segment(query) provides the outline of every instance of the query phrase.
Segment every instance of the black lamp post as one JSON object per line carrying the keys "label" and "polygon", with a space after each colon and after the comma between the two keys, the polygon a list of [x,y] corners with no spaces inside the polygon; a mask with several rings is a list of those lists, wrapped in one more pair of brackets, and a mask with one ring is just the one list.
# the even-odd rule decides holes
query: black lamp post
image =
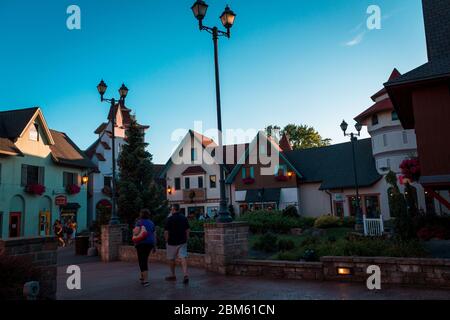
{"label": "black lamp post", "polygon": [[[103,97],[107,89],[107,86],[103,80],[96,86],[101,98],[101,102],[109,102],[113,113],[111,116],[112,134],[112,197],[112,207],[111,218],[109,224],[111,225],[115,225],[120,223],[116,208],[116,152],[115,137],[116,115],[116,106],[117,100],[114,98],[108,99]],[[120,97],[118,102],[120,106],[124,106],[126,97],[128,93],[128,89],[123,83],[119,90]]]}
{"label": "black lamp post", "polygon": [[359,136],[362,128],[361,124],[357,122],[355,126],[357,133],[346,133],[348,128],[348,124],[343,120],[340,126],[345,136],[349,136],[351,141],[352,151],[352,157],[353,165],[354,177],[356,196],[356,223],[355,227],[357,231],[361,231],[363,228],[363,217],[361,208],[360,204],[359,189],[357,174],[356,160],[355,149],[355,143],[357,140],[357,136]]}
{"label": "black lamp post", "polygon": [[[236,16],[232,10],[227,5],[220,18],[221,22],[226,29],[226,31],[222,31],[215,27],[208,27],[203,25],[203,19],[205,18],[208,6],[203,0],[197,0],[191,8],[195,17],[196,17],[199,22],[199,27],[200,31],[206,31],[212,35],[214,46],[215,77],[216,89],[217,116],[218,130],[218,146],[221,151],[222,147],[222,132],[221,109],[220,89],[219,72],[218,49],[218,39],[220,35],[229,38],[231,35],[230,30],[233,25]],[[220,164],[220,179],[219,183],[220,187],[220,197],[219,216],[218,221],[224,223],[233,221],[228,209],[225,191],[225,178],[223,160]]]}

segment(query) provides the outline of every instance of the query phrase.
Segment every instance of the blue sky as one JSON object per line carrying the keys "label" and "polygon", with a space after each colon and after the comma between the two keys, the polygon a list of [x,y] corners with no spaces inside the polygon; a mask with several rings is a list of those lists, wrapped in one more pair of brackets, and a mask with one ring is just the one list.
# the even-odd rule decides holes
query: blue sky
{"label": "blue sky", "polygon": [[[171,140],[171,133],[178,128],[192,128],[195,121],[203,121],[204,129],[215,128],[216,122],[212,41],[209,34],[200,33],[190,10],[193,0],[70,0],[3,0],[0,12],[0,28],[2,32],[0,87],[3,93],[0,102],[0,110],[41,105],[50,127],[67,133],[82,148],[88,147],[96,138],[93,131],[106,117],[108,106],[99,102],[96,86],[102,77],[109,86],[109,94],[115,94],[123,81],[130,89],[126,104],[135,111],[140,122],[151,126],[147,138],[156,163],[165,163],[175,145]],[[220,54],[224,128],[261,129],[270,124],[285,125],[292,122],[312,125],[325,137],[333,139],[333,143],[346,141],[338,127],[343,118],[352,123],[351,119],[371,104],[370,96],[380,89],[394,67],[404,73],[427,61],[420,0],[286,0],[281,2],[261,0],[208,0],[210,7],[205,21],[207,25],[220,24],[218,17],[227,2],[238,15],[230,40],[220,39]],[[383,17],[382,29],[369,31],[366,27],[367,7],[373,3],[381,7]],[[71,3],[81,7],[81,30],[68,30],[66,26],[66,9]]]}

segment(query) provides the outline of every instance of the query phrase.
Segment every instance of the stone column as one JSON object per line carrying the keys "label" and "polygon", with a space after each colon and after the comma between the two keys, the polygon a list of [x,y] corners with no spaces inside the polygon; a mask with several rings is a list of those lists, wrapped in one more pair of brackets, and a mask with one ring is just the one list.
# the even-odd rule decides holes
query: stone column
{"label": "stone column", "polygon": [[209,223],[204,225],[205,233],[205,262],[206,270],[222,274],[227,274],[228,270],[228,267],[234,260],[246,258],[248,251],[248,224],[241,222],[232,222],[230,223]]}
{"label": "stone column", "polygon": [[101,225],[101,250],[100,254],[103,262],[110,262],[119,260],[119,248],[122,244],[123,240],[122,235],[122,229],[127,226],[120,225]]}

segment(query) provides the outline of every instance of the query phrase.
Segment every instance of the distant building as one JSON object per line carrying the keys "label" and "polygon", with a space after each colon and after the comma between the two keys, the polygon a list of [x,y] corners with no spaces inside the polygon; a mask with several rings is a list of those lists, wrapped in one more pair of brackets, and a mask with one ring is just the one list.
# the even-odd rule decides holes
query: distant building
{"label": "distant building", "polygon": [[42,236],[52,234],[52,225],[56,219],[65,220],[71,219],[76,220],[79,232],[87,228],[87,187],[82,183],[82,179],[95,166],[65,133],[49,129],[40,108],[34,108],[6,111],[0,112],[0,237]]}
{"label": "distant building", "polygon": [[[115,139],[116,161],[124,144],[126,144],[126,131],[134,116],[131,114],[131,110],[119,103],[113,108],[111,107],[108,114],[107,122],[101,123],[94,133],[99,136],[96,140],[86,151],[87,155],[95,165],[89,176],[88,193],[88,222],[89,224],[96,219],[96,213],[99,206],[111,207],[112,173],[112,167],[113,163],[112,158],[112,120],[115,116]],[[142,130],[145,132],[150,126],[141,125]],[[119,174],[119,167],[116,166],[117,171]]]}
{"label": "distant building", "polygon": [[403,75],[389,81],[384,85],[387,91],[401,122],[403,128],[414,130],[417,137],[418,155],[421,171],[420,183],[428,196],[437,200],[438,206],[429,209],[442,213],[450,214],[450,131],[449,127],[450,121],[450,1],[423,0],[423,5],[428,54],[428,62],[421,66]]}

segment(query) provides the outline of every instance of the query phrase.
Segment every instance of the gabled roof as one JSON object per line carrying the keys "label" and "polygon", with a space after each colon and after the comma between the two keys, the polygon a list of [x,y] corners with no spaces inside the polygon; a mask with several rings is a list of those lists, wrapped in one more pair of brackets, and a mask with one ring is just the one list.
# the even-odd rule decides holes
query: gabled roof
{"label": "gabled roof", "polygon": [[[387,94],[387,92],[385,88],[384,87],[371,97],[371,98],[375,103],[376,99],[385,94]],[[391,74],[388,80],[388,81],[392,81],[392,80],[396,79],[401,76],[401,74],[395,67]]]}
{"label": "gabled roof", "polygon": [[95,164],[91,162],[85,153],[78,148],[78,147],[65,133],[54,130],[50,130],[55,143],[50,146],[52,157],[55,162],[62,165],[81,168],[96,168]]}
{"label": "gabled roof", "polygon": [[95,134],[99,134],[103,132],[107,127],[108,123],[105,122],[101,124],[94,132]]}
{"label": "gabled roof", "polygon": [[96,152],[98,146],[101,140],[99,137],[94,143],[85,150],[85,154],[91,159],[92,159]]}
{"label": "gabled roof", "polygon": [[183,176],[190,175],[197,175],[206,174],[206,172],[203,168],[202,166],[192,166],[190,167],[189,167],[185,170],[182,173]]}
{"label": "gabled roof", "polygon": [[[323,190],[347,188],[354,188],[355,183],[353,171],[351,142],[338,144],[329,146],[286,152],[285,155],[289,160],[302,174],[301,182],[308,183],[321,183],[320,189]],[[357,168],[358,185],[362,187],[371,186],[382,178],[376,170],[375,161],[372,155],[371,139],[366,139],[358,140],[355,145]]]}

